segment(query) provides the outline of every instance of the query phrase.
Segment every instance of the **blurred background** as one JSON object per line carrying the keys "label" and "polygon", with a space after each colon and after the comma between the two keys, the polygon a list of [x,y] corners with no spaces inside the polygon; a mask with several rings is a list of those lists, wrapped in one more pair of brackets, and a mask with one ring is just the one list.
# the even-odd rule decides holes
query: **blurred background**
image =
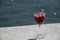
{"label": "blurred background", "polygon": [[60,0],[0,0],[0,27],[4,27],[15,26],[20,26],[27,25],[31,25],[35,24],[34,21],[33,16],[34,12],[39,11],[41,11],[43,8],[46,14],[46,17],[45,24],[52,23],[60,23]]}

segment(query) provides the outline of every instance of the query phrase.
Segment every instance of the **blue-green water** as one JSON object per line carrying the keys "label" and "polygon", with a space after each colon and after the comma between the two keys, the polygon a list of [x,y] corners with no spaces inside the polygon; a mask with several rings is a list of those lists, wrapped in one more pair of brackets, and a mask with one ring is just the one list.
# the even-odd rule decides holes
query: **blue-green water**
{"label": "blue-green water", "polygon": [[[60,0],[12,0],[14,1],[6,0],[0,0],[0,27],[8,26],[6,27],[10,26],[14,26],[27,25],[33,25],[34,23],[33,16],[34,12],[38,11],[42,11],[40,10],[44,9],[46,13],[46,18],[45,23],[60,23]],[[56,15],[53,14],[56,13]]]}

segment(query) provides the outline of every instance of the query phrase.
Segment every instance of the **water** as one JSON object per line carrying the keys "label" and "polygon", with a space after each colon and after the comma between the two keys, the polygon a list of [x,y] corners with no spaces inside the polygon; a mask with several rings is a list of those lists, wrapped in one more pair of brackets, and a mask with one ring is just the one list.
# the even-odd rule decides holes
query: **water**
{"label": "water", "polygon": [[3,1],[5,0],[0,0],[0,27],[4,27],[15,26],[28,25],[33,25],[34,23],[33,17],[33,13],[37,11],[42,11],[40,10],[44,9],[46,13],[46,18],[45,23],[60,23],[60,0],[7,0]]}

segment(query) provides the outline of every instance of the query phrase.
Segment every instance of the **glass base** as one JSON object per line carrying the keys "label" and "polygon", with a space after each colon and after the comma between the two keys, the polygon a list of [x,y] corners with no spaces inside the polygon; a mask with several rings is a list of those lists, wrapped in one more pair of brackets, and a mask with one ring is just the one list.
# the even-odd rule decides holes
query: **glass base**
{"label": "glass base", "polygon": [[36,38],[32,39],[27,39],[30,40],[35,40],[44,39],[45,35],[46,34],[36,34],[38,35],[34,36]]}

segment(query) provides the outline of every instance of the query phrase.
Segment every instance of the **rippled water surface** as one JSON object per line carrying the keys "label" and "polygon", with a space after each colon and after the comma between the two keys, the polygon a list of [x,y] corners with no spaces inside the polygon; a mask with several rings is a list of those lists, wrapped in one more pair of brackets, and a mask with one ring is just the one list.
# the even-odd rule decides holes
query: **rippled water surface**
{"label": "rippled water surface", "polygon": [[7,26],[7,27],[10,26],[15,26],[26,25],[30,25],[34,24],[33,16],[34,12],[38,11],[42,11],[40,10],[44,9],[46,13],[46,18],[45,23],[60,23],[60,0],[11,0],[13,1],[9,0],[5,0],[7,1],[1,0],[0,1],[0,27]]}

